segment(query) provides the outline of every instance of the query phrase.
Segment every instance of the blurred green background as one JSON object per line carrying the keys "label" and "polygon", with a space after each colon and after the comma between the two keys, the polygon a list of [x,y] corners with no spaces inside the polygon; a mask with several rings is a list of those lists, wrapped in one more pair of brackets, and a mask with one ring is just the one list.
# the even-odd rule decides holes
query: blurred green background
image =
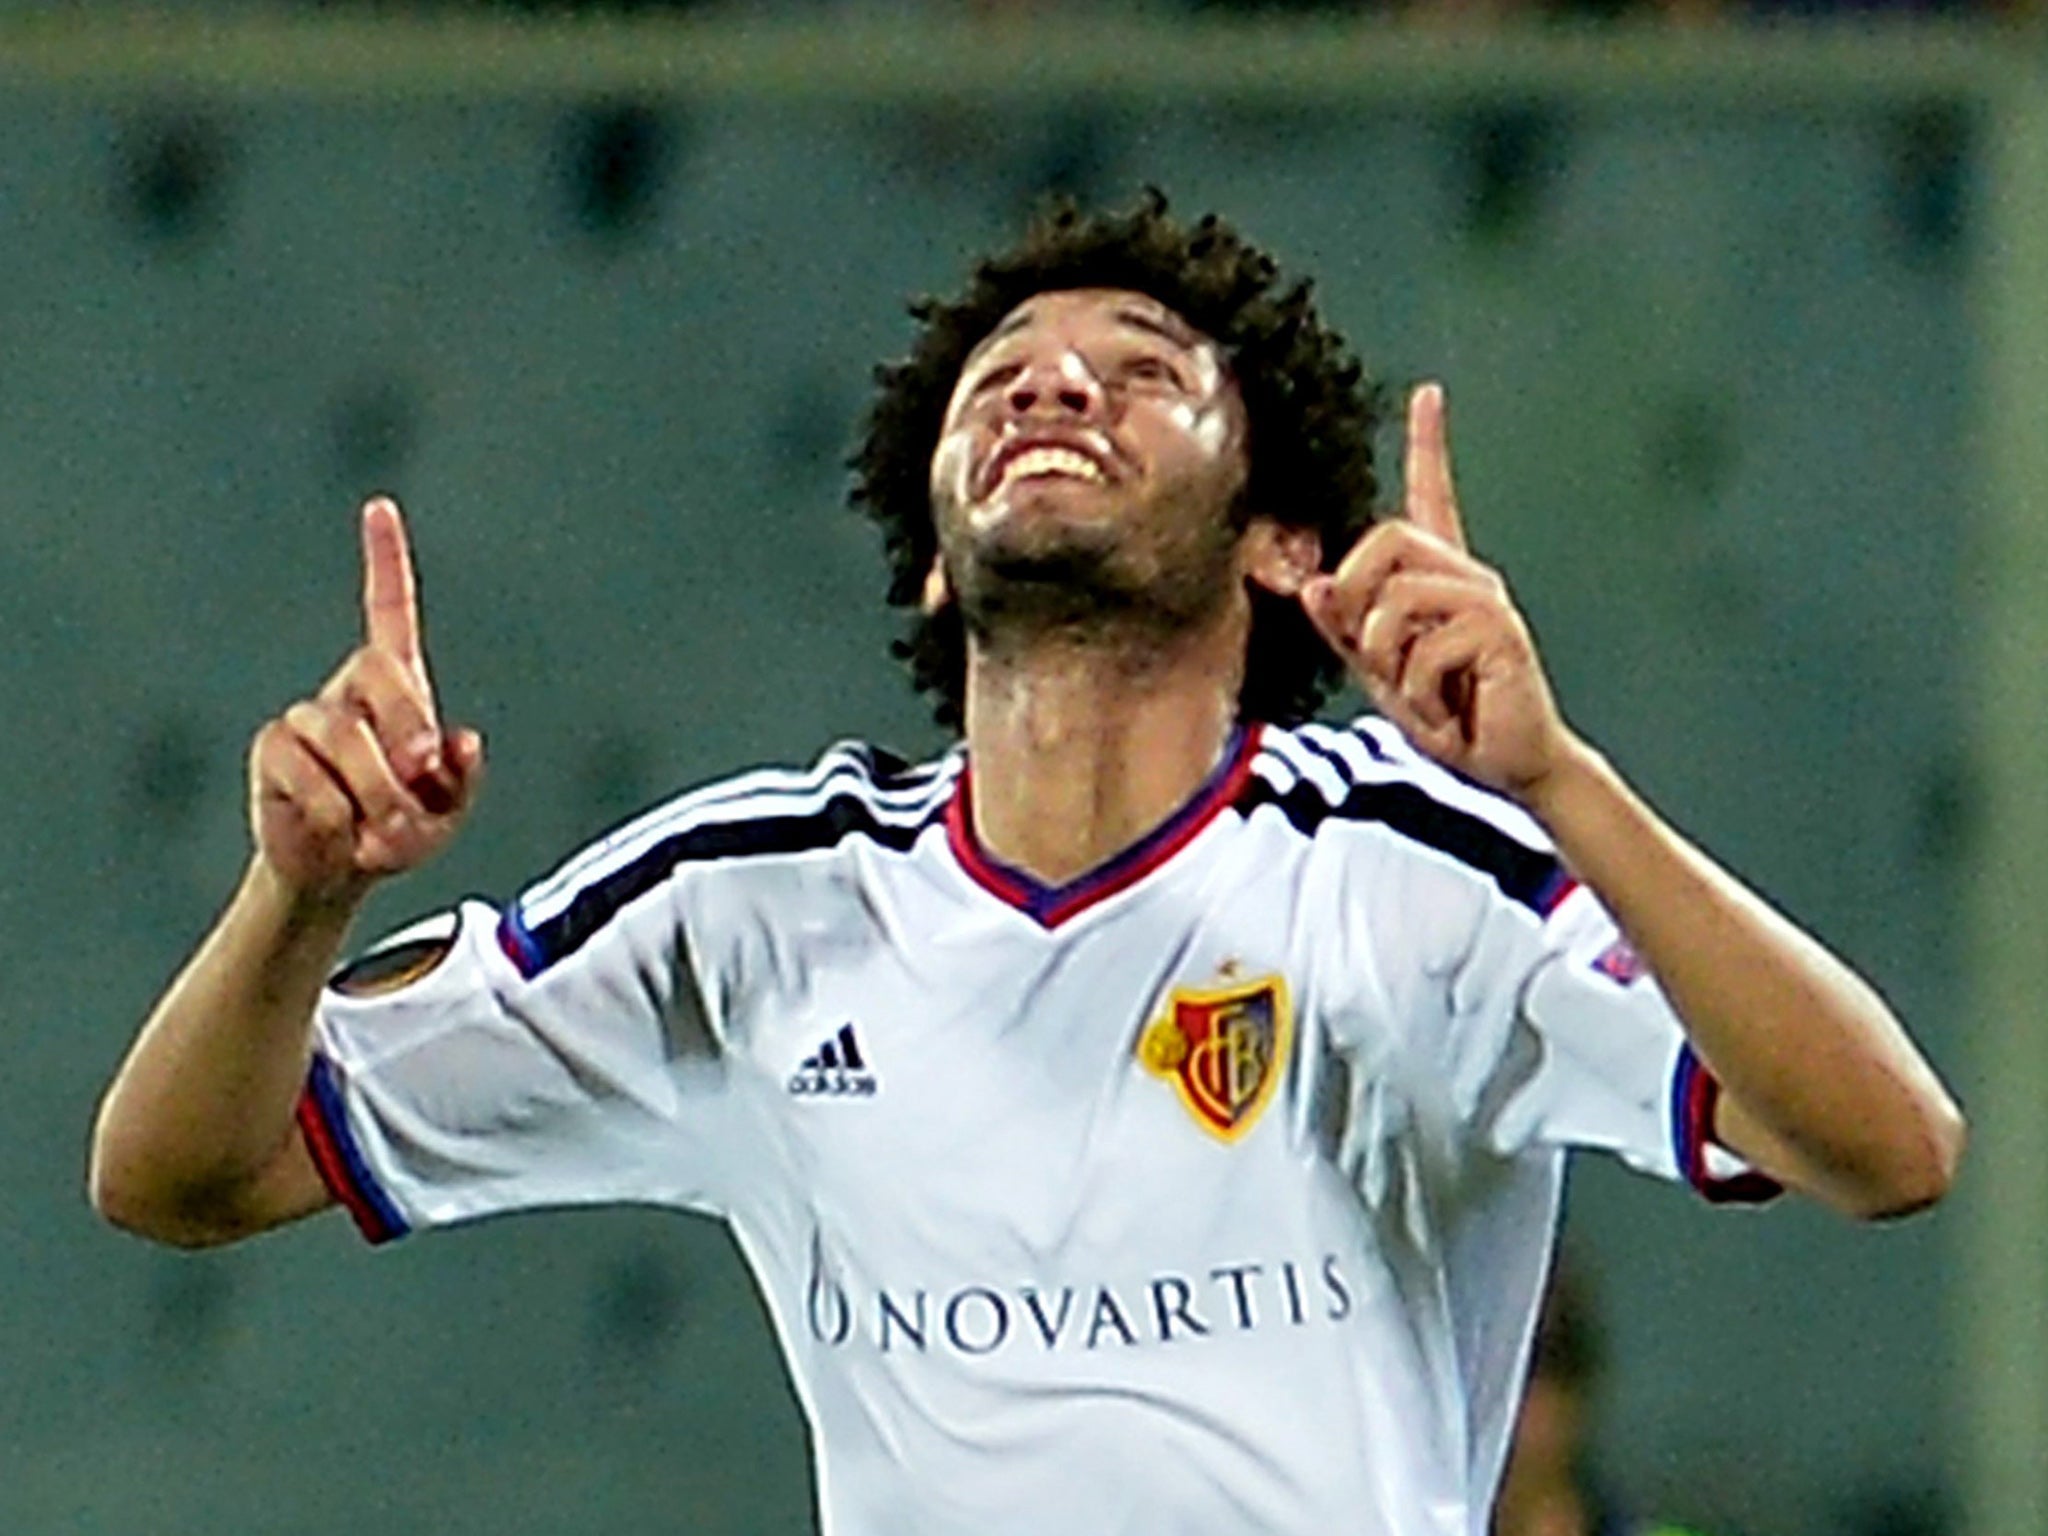
{"label": "blurred green background", "polygon": [[409,506],[443,708],[488,734],[492,782],[465,838],[445,861],[381,897],[375,927],[470,890],[502,896],[612,821],[690,782],[860,733],[917,753],[939,742],[890,661],[877,542],[843,504],[843,461],[874,363],[907,345],[906,295],[947,287],[1048,188],[1121,204],[1147,183],[1236,219],[1301,272],[1382,377],[1446,379],[1468,525],[1531,612],[1567,710],[1674,818],[1876,978],[1974,1111],[1976,1148],[1952,1204],[1902,1228],[1859,1230],[1809,1209],[1728,1215],[1590,1161],[1575,1175],[1568,1226],[1612,1335],[1600,1435],[1605,1475],[1639,1503],[1732,1536],[2028,1536],[2048,1529],[2048,1162],[2042,1008],[2048,655],[2048,70],[2037,35],[2011,20],[1639,21],[1591,31],[1534,18],[1370,14],[1194,20],[1166,7],[737,7],[616,19],[317,6],[0,7],[0,702],[12,724],[1,801],[0,990],[8,1048],[0,1130],[11,1239],[0,1282],[0,1532],[175,1536],[809,1531],[803,1431],[747,1280],[717,1228],[636,1211],[522,1218],[370,1252],[340,1218],[201,1257],[154,1250],[96,1223],[82,1189],[93,1102],[152,998],[222,902],[243,860],[241,752],[262,719],[318,682],[356,633],[355,505],[386,488]]}

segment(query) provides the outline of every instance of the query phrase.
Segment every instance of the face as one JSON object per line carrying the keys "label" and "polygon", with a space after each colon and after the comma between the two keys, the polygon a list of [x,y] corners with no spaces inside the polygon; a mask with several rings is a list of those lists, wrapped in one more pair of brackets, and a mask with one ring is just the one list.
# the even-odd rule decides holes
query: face
{"label": "face", "polygon": [[1067,622],[1113,606],[1187,617],[1231,591],[1238,533],[1230,513],[1247,474],[1244,407],[1218,348],[1157,300],[1125,290],[1090,289],[1042,293],[1012,311],[969,358],[950,401],[932,467],[932,498],[942,550],[935,595],[958,597],[971,631],[1001,618],[1013,605],[1067,613]]}

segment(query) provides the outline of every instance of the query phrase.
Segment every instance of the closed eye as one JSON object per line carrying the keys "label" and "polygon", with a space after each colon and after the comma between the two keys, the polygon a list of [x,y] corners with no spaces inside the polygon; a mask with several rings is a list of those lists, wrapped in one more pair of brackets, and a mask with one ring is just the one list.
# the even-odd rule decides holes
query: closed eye
{"label": "closed eye", "polygon": [[1024,367],[1021,363],[1014,362],[995,366],[989,369],[975,381],[969,392],[971,396],[982,396],[1009,383],[1021,375]]}
{"label": "closed eye", "polygon": [[1125,378],[1140,382],[1161,383],[1185,391],[1189,386],[1179,370],[1165,357],[1149,354],[1131,357],[1123,366]]}

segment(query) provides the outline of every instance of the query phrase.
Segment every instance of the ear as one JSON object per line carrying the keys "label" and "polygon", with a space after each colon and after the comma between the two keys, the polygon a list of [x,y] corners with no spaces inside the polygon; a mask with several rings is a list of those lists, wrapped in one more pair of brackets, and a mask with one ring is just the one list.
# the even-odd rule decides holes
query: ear
{"label": "ear", "polygon": [[952,599],[950,584],[944,571],[942,558],[935,554],[932,564],[925,577],[920,597],[920,610],[927,616],[936,615]]}
{"label": "ear", "polygon": [[1256,516],[1246,529],[1242,549],[1243,569],[1246,579],[1276,596],[1297,597],[1304,585],[1319,573],[1323,551],[1319,534],[1312,528],[1285,525],[1268,518]]}

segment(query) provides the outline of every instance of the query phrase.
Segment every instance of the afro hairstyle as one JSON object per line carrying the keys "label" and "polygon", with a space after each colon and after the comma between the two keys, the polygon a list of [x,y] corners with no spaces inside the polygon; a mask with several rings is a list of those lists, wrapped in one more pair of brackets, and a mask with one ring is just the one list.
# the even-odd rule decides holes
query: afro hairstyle
{"label": "afro hairstyle", "polygon": [[[1320,535],[1323,569],[1332,569],[1375,516],[1374,442],[1385,401],[1341,336],[1316,313],[1307,279],[1282,288],[1277,263],[1214,214],[1188,225],[1173,218],[1164,195],[1154,188],[1126,213],[1086,214],[1063,200],[1037,216],[1014,248],[979,261],[959,299],[919,298],[909,308],[919,330],[908,356],[875,369],[876,392],[853,456],[850,501],[882,528],[889,571],[888,602],[908,612],[908,629],[892,646],[943,727],[958,729],[963,719],[966,661],[965,629],[955,603],[926,614],[921,598],[939,548],[930,495],[931,466],[952,392],[970,354],[1012,310],[1040,292],[1096,288],[1139,292],[1159,301],[1217,344],[1240,391],[1248,422],[1249,475],[1236,513],[1240,527],[1259,514]],[[1342,678],[1342,666],[1296,603],[1256,588],[1239,717],[1286,725],[1309,718]]]}

